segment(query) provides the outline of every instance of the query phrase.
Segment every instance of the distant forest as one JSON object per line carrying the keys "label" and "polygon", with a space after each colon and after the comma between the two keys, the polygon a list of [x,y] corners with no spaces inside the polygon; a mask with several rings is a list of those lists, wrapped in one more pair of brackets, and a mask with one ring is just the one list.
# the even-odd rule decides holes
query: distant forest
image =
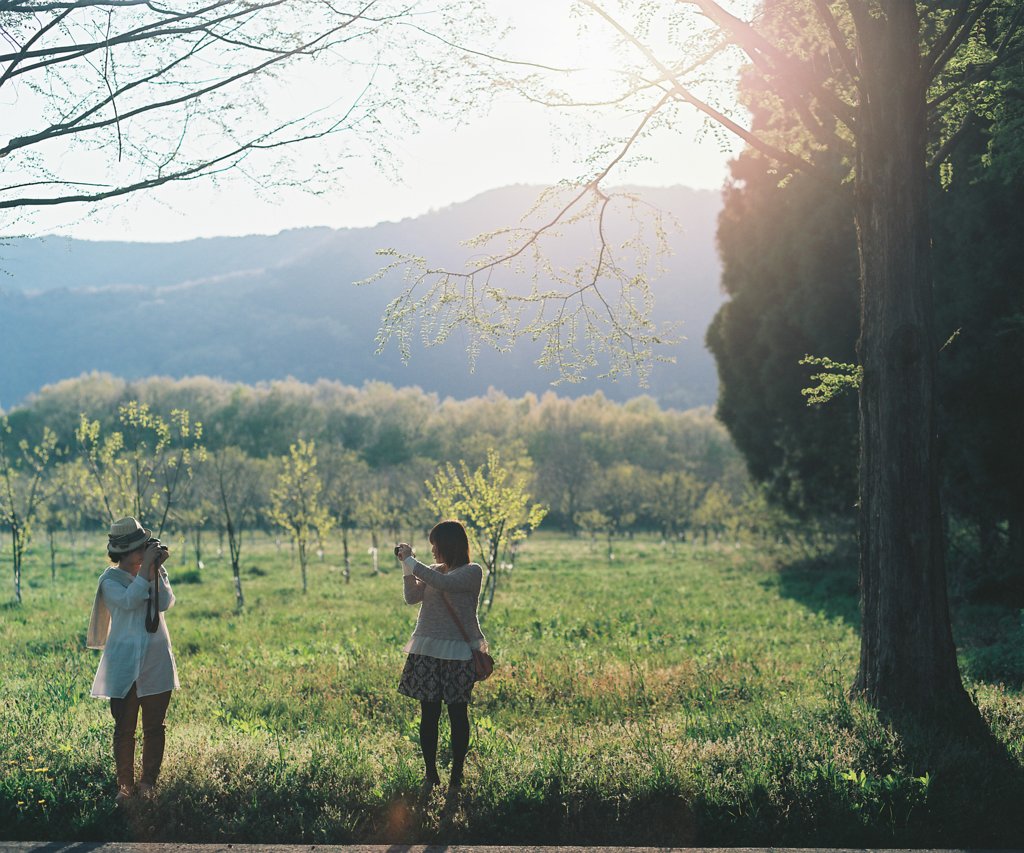
{"label": "distant forest", "polygon": [[[464,400],[444,399],[420,390],[370,382],[360,388],[327,381],[308,384],[293,380],[247,385],[203,378],[128,381],[103,374],[93,374],[47,387],[28,404],[9,413],[8,451],[22,441],[36,446],[48,428],[53,434],[53,475],[64,468],[69,482],[88,483],[78,431],[83,417],[95,422],[99,439],[120,432],[126,452],[140,433],[125,426],[124,407],[135,402],[170,422],[175,411],[186,410],[202,428],[195,443],[210,457],[228,451],[267,468],[265,491],[269,491],[276,470],[299,439],[315,445],[318,470],[325,483],[344,471],[345,501],[356,501],[345,524],[401,531],[423,516],[424,485],[446,463],[464,461],[472,468],[485,463],[489,449],[497,448],[504,463],[524,475],[532,497],[548,507],[546,526],[611,534],[646,528],[681,537],[695,530],[717,536],[731,525],[756,523],[768,510],[748,478],[742,458],[710,409],[666,410],[644,396],[620,405],[599,393],[570,400],[551,393],[513,398],[497,392]],[[208,462],[197,462],[195,487],[171,509],[170,522],[178,527],[195,525],[198,504],[207,508],[197,516],[217,525],[218,509],[209,483],[214,469]],[[66,524],[94,526],[106,523],[105,507],[72,492],[61,501]]]}

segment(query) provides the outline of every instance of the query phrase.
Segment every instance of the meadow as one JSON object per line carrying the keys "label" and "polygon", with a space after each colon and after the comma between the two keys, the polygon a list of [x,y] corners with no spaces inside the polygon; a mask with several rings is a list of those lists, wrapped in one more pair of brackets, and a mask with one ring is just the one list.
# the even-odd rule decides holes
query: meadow
{"label": "meadow", "polygon": [[[0,839],[208,842],[593,844],[847,846],[1012,846],[1024,838],[1024,695],[1020,612],[997,606],[957,608],[956,630],[964,676],[992,733],[985,736],[887,721],[846,695],[858,656],[855,556],[848,548],[802,552],[763,544],[672,545],[644,536],[616,543],[615,560],[585,540],[539,533],[522,546],[515,570],[502,576],[493,609],[482,622],[499,665],[491,679],[476,688],[466,786],[458,802],[446,803],[442,792],[422,800],[416,704],[394,690],[416,610],[403,604],[399,569],[375,576],[364,552],[346,585],[337,556],[311,563],[309,592],[304,596],[288,547],[257,537],[243,558],[247,610],[236,614],[228,560],[211,555],[201,572],[168,565],[178,601],[168,620],[183,686],[171,701],[165,768],[155,798],[115,809],[108,705],[87,695],[100,653],[84,649],[84,636],[97,576],[105,564],[101,542],[83,541],[59,554],[55,582],[41,547],[28,556],[24,605],[0,608]],[[442,728],[441,763],[445,779],[447,732]]]}

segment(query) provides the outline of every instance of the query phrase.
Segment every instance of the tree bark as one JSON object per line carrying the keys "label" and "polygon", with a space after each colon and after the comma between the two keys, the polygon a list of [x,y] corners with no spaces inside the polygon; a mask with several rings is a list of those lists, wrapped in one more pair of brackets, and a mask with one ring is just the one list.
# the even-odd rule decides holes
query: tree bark
{"label": "tree bark", "polygon": [[858,34],[863,96],[859,119],[855,209],[861,277],[861,320],[858,354],[863,373],[860,400],[859,530],[860,534],[861,656],[854,689],[880,710],[919,713],[977,714],[960,679],[950,623],[946,584],[937,463],[934,394],[934,343],[930,241],[927,194],[925,90],[919,55],[919,22],[913,3],[893,0],[883,3],[883,16],[865,21]]}
{"label": "tree bark", "polygon": [[240,612],[244,609],[245,604],[240,575],[236,564],[233,568],[233,576],[236,599],[236,610]]}

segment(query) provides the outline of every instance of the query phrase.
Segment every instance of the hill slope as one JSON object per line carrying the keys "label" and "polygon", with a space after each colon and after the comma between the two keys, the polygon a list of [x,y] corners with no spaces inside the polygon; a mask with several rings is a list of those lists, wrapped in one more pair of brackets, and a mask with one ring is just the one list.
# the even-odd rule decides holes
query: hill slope
{"label": "hill slope", "polygon": [[[291,376],[307,381],[330,377],[356,386],[371,378],[459,397],[482,394],[491,386],[513,395],[544,390],[555,377],[533,366],[539,347],[526,343],[507,354],[482,352],[475,373],[468,373],[464,340],[457,335],[444,346],[414,350],[411,364],[403,365],[394,346],[375,356],[374,339],[384,307],[401,286],[397,279],[359,288],[352,285],[381,266],[375,250],[389,246],[459,268],[470,253],[459,244],[485,230],[516,223],[534,202],[539,188],[518,186],[496,190],[422,217],[360,229],[301,228],[270,236],[207,239],[161,244],[80,241],[55,237],[11,241],[0,250],[0,405],[9,407],[47,383],[96,369],[131,378],[158,374],[176,377],[204,374],[245,383]],[[671,256],[664,259],[665,272],[654,284],[659,319],[683,321],[688,339],[673,349],[678,364],[656,366],[649,391],[667,405],[688,406],[713,403],[716,388],[715,365],[703,346],[704,329],[720,303],[714,233],[720,202],[719,193],[672,188],[639,190],[645,202],[668,213],[680,226],[668,228]],[[643,391],[634,380],[588,382],[559,389],[573,394],[602,389],[610,397],[622,400]],[[563,237],[556,254],[565,261],[592,251],[592,243],[575,231]],[[612,243],[629,239],[627,224],[615,222]]]}

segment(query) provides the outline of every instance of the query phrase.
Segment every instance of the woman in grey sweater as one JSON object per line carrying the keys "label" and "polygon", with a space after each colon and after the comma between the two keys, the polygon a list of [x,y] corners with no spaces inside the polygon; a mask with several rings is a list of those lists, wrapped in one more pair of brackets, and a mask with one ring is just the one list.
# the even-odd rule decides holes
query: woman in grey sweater
{"label": "woman in grey sweater", "polygon": [[429,534],[435,565],[428,566],[416,560],[409,545],[401,542],[395,549],[396,556],[403,563],[405,602],[421,605],[415,629],[404,650],[408,655],[399,683],[398,691],[421,702],[420,739],[425,766],[427,789],[440,783],[436,761],[439,722],[442,700],[447,706],[450,723],[452,763],[449,787],[454,792],[461,786],[464,762],[469,743],[468,705],[475,680],[472,649],[487,651],[487,643],[480,629],[476,609],[482,581],[482,568],[470,560],[467,534],[461,522],[449,520],[436,524]]}

